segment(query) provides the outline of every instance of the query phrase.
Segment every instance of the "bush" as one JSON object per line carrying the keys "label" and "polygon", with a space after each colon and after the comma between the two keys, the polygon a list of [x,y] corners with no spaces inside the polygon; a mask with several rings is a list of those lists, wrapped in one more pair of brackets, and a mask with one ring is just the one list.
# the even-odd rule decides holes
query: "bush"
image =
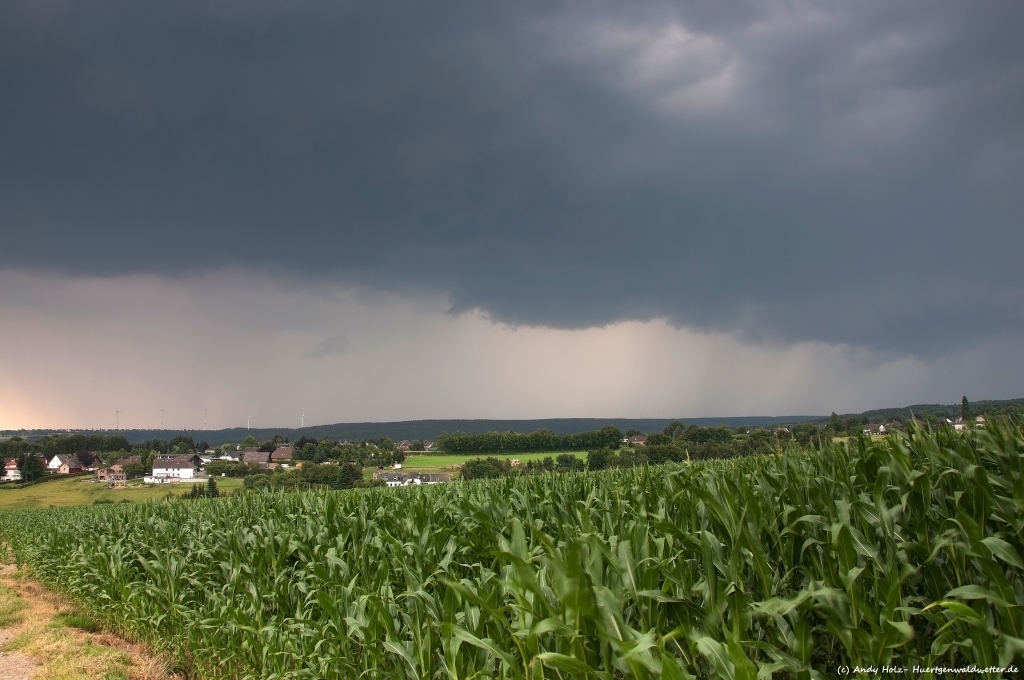
{"label": "bush", "polygon": [[558,455],[555,460],[555,466],[558,471],[568,471],[582,469],[585,465],[584,461],[570,453],[564,453]]}
{"label": "bush", "polygon": [[511,466],[509,461],[492,457],[484,459],[476,459],[468,461],[461,466],[461,474],[464,479],[477,479],[496,478],[508,475],[511,471]]}
{"label": "bush", "polygon": [[588,451],[586,465],[588,469],[596,471],[598,470],[602,470],[608,467],[608,462],[611,452],[608,448]]}
{"label": "bush", "polygon": [[298,469],[286,471],[279,467],[273,472],[260,472],[247,476],[244,481],[245,488],[254,489],[268,488],[289,490],[316,487],[340,490],[362,486],[362,469],[353,463],[337,465],[308,465]]}

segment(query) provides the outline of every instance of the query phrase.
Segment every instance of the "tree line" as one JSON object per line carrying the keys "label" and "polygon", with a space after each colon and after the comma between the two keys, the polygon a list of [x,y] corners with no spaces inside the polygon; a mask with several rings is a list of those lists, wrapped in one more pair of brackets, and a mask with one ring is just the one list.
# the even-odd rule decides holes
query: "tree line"
{"label": "tree line", "polygon": [[598,430],[562,435],[547,429],[539,429],[531,433],[503,432],[489,432],[482,434],[472,434],[463,432],[443,433],[438,437],[437,445],[444,452],[457,454],[480,453],[512,453],[538,451],[573,450],[586,450],[592,448],[615,447],[619,446],[623,437],[622,432],[616,427],[609,425]]}
{"label": "tree line", "polygon": [[7,457],[16,457],[23,453],[43,453],[47,458],[51,458],[55,455],[72,455],[81,450],[96,451],[130,451],[133,447],[123,435],[99,435],[71,434],[69,435],[47,435],[31,442],[21,437],[13,437],[8,440],[0,442],[0,456]]}
{"label": "tree line", "polygon": [[326,488],[338,490],[368,485],[363,479],[362,470],[359,466],[351,463],[334,465],[321,465],[305,466],[295,469],[286,470],[279,468],[272,471],[258,471],[245,477],[244,485],[246,489],[298,490],[313,487]]}

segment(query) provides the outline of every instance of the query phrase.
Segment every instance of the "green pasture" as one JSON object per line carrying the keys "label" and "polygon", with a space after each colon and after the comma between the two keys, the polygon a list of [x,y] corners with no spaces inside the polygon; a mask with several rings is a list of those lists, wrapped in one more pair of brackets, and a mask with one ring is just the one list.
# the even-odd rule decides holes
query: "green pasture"
{"label": "green pasture", "polygon": [[[104,482],[97,482],[93,476],[84,476],[37,484],[23,488],[5,488],[0,485],[0,509],[19,509],[42,508],[54,506],[88,505],[98,500],[117,502],[124,500],[139,502],[162,499],[170,491],[176,494],[184,493],[190,489],[193,483],[206,483],[205,479],[171,485],[146,485],[140,480],[130,480],[126,489],[109,489]],[[216,478],[217,484],[221,492],[229,492],[242,486],[242,480],[231,478]]]}
{"label": "green pasture", "polygon": [[538,461],[548,457],[554,458],[564,453],[570,453],[581,458],[586,458],[586,452],[575,451],[569,452],[534,452],[528,453],[494,454],[485,453],[466,455],[438,454],[407,454],[407,458],[403,463],[403,470],[415,471],[426,470],[437,470],[459,466],[472,459],[490,457],[507,460],[517,459],[524,463],[528,461]]}

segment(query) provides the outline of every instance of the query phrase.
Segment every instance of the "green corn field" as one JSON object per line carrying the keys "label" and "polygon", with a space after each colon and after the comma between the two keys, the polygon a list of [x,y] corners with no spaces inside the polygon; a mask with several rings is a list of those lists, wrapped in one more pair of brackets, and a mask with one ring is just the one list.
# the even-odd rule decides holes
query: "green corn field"
{"label": "green corn field", "polygon": [[1024,658],[1024,441],[1020,427],[1003,421],[976,433],[922,432],[762,457],[658,467],[520,477],[419,488],[248,494],[225,499],[0,513],[0,540],[44,582],[74,598],[108,626],[176,654],[195,676],[217,678],[729,678],[831,678],[843,667],[1010,666]]}

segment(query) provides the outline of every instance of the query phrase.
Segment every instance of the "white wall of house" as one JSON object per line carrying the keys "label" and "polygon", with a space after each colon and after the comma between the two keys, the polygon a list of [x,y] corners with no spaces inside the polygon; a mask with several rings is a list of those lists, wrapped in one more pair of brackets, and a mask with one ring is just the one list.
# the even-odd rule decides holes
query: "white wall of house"
{"label": "white wall of house", "polygon": [[191,479],[195,478],[195,469],[190,467],[182,468],[166,468],[154,467],[152,476],[157,477],[183,479]]}

